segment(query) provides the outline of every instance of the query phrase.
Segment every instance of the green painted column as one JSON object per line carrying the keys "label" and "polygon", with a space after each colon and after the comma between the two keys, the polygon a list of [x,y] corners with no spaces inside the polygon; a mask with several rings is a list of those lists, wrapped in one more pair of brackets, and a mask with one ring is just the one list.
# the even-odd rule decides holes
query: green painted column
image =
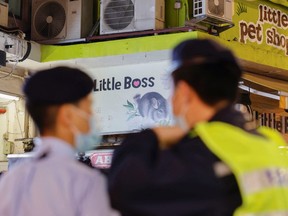
{"label": "green painted column", "polygon": [[[166,26],[167,28],[176,27],[181,27],[185,26],[185,22],[188,18],[189,20],[189,9],[188,0],[165,0],[165,18]],[[175,8],[175,4],[179,7],[178,9]]]}

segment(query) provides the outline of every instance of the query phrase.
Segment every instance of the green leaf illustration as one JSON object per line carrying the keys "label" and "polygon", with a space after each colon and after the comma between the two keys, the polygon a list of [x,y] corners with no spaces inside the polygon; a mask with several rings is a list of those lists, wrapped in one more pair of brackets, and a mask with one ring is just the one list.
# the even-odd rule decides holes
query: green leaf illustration
{"label": "green leaf illustration", "polygon": [[134,113],[130,115],[129,116],[127,120],[127,121],[130,120],[135,117],[139,116],[139,114],[135,112],[136,113]]}
{"label": "green leaf illustration", "polygon": [[236,13],[239,17],[242,13],[247,13],[247,7],[244,3],[240,3],[240,1],[237,6]]}
{"label": "green leaf illustration", "polygon": [[127,104],[122,105],[130,110],[134,110],[135,108],[133,104],[127,100]]}

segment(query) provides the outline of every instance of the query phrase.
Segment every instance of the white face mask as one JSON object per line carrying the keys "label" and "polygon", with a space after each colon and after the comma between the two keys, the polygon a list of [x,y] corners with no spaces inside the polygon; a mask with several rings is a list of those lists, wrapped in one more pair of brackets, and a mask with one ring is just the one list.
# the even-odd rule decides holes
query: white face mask
{"label": "white face mask", "polygon": [[174,116],[174,125],[180,127],[184,132],[188,132],[190,129],[188,124],[184,116],[182,115],[177,115],[179,116]]}
{"label": "white face mask", "polygon": [[96,127],[96,120],[92,115],[91,117],[86,113],[78,108],[77,109],[77,113],[88,120],[89,120],[89,127],[90,129],[88,133],[83,133],[76,129],[74,129],[75,133],[75,147],[78,152],[83,152],[91,150],[95,150],[101,143],[102,139],[102,137],[99,133]]}
{"label": "white face mask", "polygon": [[174,125],[180,127],[184,132],[188,132],[190,129],[190,127],[185,117],[185,116],[187,113],[188,109],[186,104],[181,104],[181,105],[178,115],[174,114],[174,119],[173,117],[174,123]]}

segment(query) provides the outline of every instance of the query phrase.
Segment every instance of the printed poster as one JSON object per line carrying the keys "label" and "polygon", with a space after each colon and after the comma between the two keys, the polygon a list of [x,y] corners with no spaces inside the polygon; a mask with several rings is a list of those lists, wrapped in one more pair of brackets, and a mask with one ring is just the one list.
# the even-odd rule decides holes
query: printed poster
{"label": "printed poster", "polygon": [[168,71],[169,65],[169,61],[163,61],[159,62],[154,62],[139,64],[123,65],[108,67],[90,69],[91,75],[94,80],[94,87],[93,92],[95,104],[94,109],[97,118],[99,129],[102,134],[116,134],[132,132],[137,132],[149,127],[164,125],[171,125],[173,120],[172,115],[171,103],[172,83]]}

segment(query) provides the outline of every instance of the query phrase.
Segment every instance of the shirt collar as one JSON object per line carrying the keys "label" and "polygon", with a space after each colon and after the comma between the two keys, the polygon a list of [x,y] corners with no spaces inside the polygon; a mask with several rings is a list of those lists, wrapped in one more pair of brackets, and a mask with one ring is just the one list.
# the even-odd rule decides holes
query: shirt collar
{"label": "shirt collar", "polygon": [[36,146],[34,153],[35,155],[33,156],[38,157],[44,154],[49,154],[51,151],[51,153],[59,155],[68,157],[75,158],[75,151],[73,147],[68,143],[63,140],[60,139],[55,137],[40,137],[42,138],[38,138],[35,142]]}
{"label": "shirt collar", "polygon": [[218,111],[209,121],[210,122],[215,121],[219,121],[223,122],[237,126],[241,128],[244,128],[245,122],[246,122],[244,118],[242,113],[236,110],[235,110],[234,106],[230,105]]}

